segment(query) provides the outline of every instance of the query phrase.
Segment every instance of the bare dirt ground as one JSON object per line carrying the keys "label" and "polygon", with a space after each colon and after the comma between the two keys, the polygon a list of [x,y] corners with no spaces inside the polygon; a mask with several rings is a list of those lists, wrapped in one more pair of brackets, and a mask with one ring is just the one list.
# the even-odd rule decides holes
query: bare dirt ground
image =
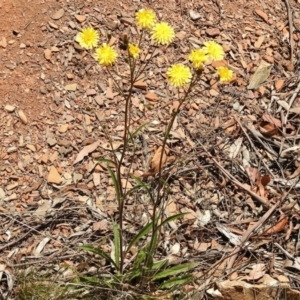
{"label": "bare dirt ground", "polygon": [[[213,81],[204,79],[190,103],[186,104],[173,129],[169,147],[177,161],[166,169],[169,174],[171,193],[168,214],[190,212],[177,224],[160,256],[165,257],[174,244],[179,244],[178,258],[205,262],[197,269],[194,289],[201,287],[204,294],[208,288],[219,289],[226,299],[245,299],[231,290],[234,284],[245,289],[245,282],[255,284],[257,289],[276,283],[289,294],[299,297],[299,213],[298,178],[300,171],[298,158],[299,148],[299,110],[298,66],[300,11],[300,3],[290,0],[208,1],[102,1],[0,0],[0,139],[0,263],[3,282],[20,268],[57,263],[76,267],[85,261],[84,269],[88,272],[91,266],[78,252],[78,245],[85,243],[97,244],[106,236],[111,236],[111,219],[117,215],[113,184],[109,178],[105,164],[95,162],[94,157],[110,157],[106,135],[101,126],[105,122],[107,132],[113,139],[117,151],[121,144],[122,126],[120,117],[124,111],[121,96],[112,92],[107,73],[96,65],[92,57],[75,43],[74,39],[78,31],[85,26],[90,25],[100,30],[102,43],[107,39],[107,32],[117,39],[122,34],[134,35],[133,24],[135,11],[144,7],[151,7],[160,18],[169,22],[176,29],[176,41],[167,49],[160,49],[154,64],[147,69],[147,90],[135,89],[133,121],[135,127],[152,120],[137,142],[139,147],[134,161],[125,161],[124,174],[130,163],[138,176],[147,171],[155,146],[159,146],[163,133],[162,128],[176,104],[175,91],[168,87],[163,74],[172,62],[185,59],[190,49],[200,46],[206,40],[214,39],[222,44],[226,52],[230,68],[236,73],[236,80],[230,84],[218,85]],[[125,229],[129,236],[138,230],[152,206],[137,197],[126,205],[127,222]],[[73,164],[80,150],[100,139],[101,143],[97,149],[77,164]],[[246,89],[250,82],[259,81],[259,75],[252,75],[265,61],[265,81],[251,89]],[[1,286],[3,295],[14,296],[10,290],[16,286],[7,283]],[[219,268],[210,274],[211,281],[207,281],[207,269],[218,264]],[[240,254],[233,260],[223,260],[224,254]],[[149,91],[158,95],[155,99],[144,98]],[[216,278],[225,284],[215,285]],[[117,72],[125,72],[121,64]],[[218,297],[210,290],[210,297]]]}

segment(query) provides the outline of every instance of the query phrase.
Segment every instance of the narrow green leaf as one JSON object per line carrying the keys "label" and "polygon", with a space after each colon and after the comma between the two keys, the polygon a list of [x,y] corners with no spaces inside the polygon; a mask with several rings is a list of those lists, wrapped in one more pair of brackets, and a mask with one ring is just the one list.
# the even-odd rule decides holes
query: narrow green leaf
{"label": "narrow green leaf", "polygon": [[118,202],[120,205],[120,189],[121,187],[119,185],[116,177],[115,174],[109,166],[108,165],[108,170],[113,181],[113,182],[115,189]]}
{"label": "narrow green leaf", "polygon": [[110,262],[110,263],[114,265],[116,269],[118,269],[117,265],[115,263],[107,253],[102,250],[98,248],[94,248],[93,246],[86,245],[78,247],[80,248],[80,249],[94,253],[104,258]]}
{"label": "narrow green leaf", "polygon": [[119,269],[120,261],[120,234],[118,225],[113,221],[112,220],[113,228],[114,239],[114,243],[115,251],[114,249],[115,255],[115,264],[117,265],[117,269]]}
{"label": "narrow green leaf", "polygon": [[159,228],[168,223],[172,221],[182,217],[187,214],[189,213],[181,213],[176,215],[171,216],[166,219],[160,224],[159,224],[157,228],[159,229]]}
{"label": "narrow green leaf", "polygon": [[186,263],[188,264],[177,265],[175,266],[158,273],[152,278],[153,281],[159,279],[167,277],[176,275],[177,274],[190,271],[192,269],[198,265],[198,263]]}
{"label": "narrow green leaf", "polygon": [[116,165],[116,163],[112,160],[101,158],[94,158],[94,160],[101,162],[110,163],[114,165]]}
{"label": "narrow green leaf", "polygon": [[[156,227],[156,232],[152,233],[152,238],[153,240],[151,250],[149,247],[149,255],[152,257],[154,257],[154,255],[156,251],[158,240],[158,235],[157,233],[158,231]],[[149,242],[149,246],[151,245]],[[151,267],[152,269],[152,266]]]}
{"label": "narrow green leaf", "polygon": [[80,280],[84,282],[94,283],[99,284],[100,281],[99,278],[98,278],[91,276],[80,276]]}
{"label": "narrow green leaf", "polygon": [[128,196],[136,190],[142,188],[142,186],[138,185],[134,187],[129,190],[124,196],[125,200],[127,196]]}
{"label": "narrow green leaf", "polygon": [[173,278],[163,282],[160,286],[160,288],[164,289],[166,288],[170,288],[175,286],[179,286],[191,281],[193,277],[190,275],[186,275],[184,276]]}
{"label": "narrow green leaf", "polygon": [[168,260],[162,260],[160,261],[154,262],[152,268],[153,270],[165,268],[168,264]]}
{"label": "narrow green leaf", "polygon": [[133,138],[146,126],[151,122],[146,122],[148,123],[143,124],[136,129],[132,134],[128,131],[128,132],[130,136],[127,141],[128,144],[129,141],[133,142]]}
{"label": "narrow green leaf", "polygon": [[148,223],[147,225],[143,227],[137,235],[132,239],[127,248],[125,253],[129,253],[128,252],[131,248],[131,247],[135,245],[139,240],[150,232],[152,228],[152,223]]}
{"label": "narrow green leaf", "polygon": [[155,201],[153,197],[153,195],[147,185],[148,184],[146,184],[139,178],[133,175],[131,175],[134,180],[146,191],[150,198],[153,204]]}

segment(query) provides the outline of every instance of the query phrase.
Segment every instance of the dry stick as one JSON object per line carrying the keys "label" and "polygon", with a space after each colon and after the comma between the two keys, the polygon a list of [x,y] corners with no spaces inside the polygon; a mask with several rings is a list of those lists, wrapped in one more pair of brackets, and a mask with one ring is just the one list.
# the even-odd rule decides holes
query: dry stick
{"label": "dry stick", "polygon": [[290,49],[290,58],[291,66],[293,63],[293,50],[294,46],[293,33],[293,18],[291,8],[289,1],[290,0],[285,0],[285,2],[287,9],[288,16],[289,30]]}
{"label": "dry stick", "polygon": [[[251,145],[258,157],[260,157],[260,155],[258,151],[250,138],[248,134],[242,125],[239,119],[234,115],[233,116],[234,118],[238,123],[240,127],[246,136]],[[275,177],[272,172],[262,158],[262,163],[263,163],[265,167],[272,176],[273,178]]]}
{"label": "dry stick", "polygon": [[236,259],[239,252],[242,248],[242,246],[249,238],[251,234],[252,233],[262,225],[271,215],[275,210],[277,208],[282,204],[289,193],[294,186],[292,186],[282,197],[282,198],[265,213],[262,218],[247,230],[242,237],[239,245],[237,245],[231,254],[231,256],[226,268],[228,274],[231,269]]}
{"label": "dry stick", "polygon": [[240,250],[242,250],[242,246],[249,238],[253,231],[254,231],[260,227],[271,215],[274,212],[281,202],[279,201],[268,210],[261,219],[248,229],[242,236],[240,244],[236,246],[231,255],[228,263],[226,268],[227,272],[228,273],[231,269],[237,257]]}
{"label": "dry stick", "polygon": [[266,207],[269,207],[268,201],[264,199],[258,195],[242,185],[239,181],[226,170],[217,162],[215,158],[211,155],[203,144],[199,141],[199,142],[204,150],[218,167],[225,176],[229,179],[235,184],[245,191],[257,200]]}
{"label": "dry stick", "polygon": [[290,110],[293,104],[293,103],[297,96],[300,91],[300,80],[298,84],[298,85],[295,91],[289,101],[289,103],[286,115],[284,119],[284,123],[282,124],[283,128],[283,137],[280,150],[280,154],[281,154],[283,146],[284,140],[285,142],[286,130],[286,126]]}

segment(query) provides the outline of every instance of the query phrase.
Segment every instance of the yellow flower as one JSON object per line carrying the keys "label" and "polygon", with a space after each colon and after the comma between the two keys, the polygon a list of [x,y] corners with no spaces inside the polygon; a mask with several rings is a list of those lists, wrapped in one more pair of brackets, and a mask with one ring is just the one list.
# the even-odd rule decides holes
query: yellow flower
{"label": "yellow flower", "polygon": [[192,51],[188,57],[191,62],[193,67],[196,69],[200,69],[202,68],[204,63],[207,62],[208,58],[204,49],[195,49],[197,50],[192,50]]}
{"label": "yellow flower", "polygon": [[171,43],[175,37],[174,29],[167,23],[166,22],[163,22],[155,24],[152,30],[152,39],[158,44],[166,45]]}
{"label": "yellow flower", "polygon": [[98,32],[91,27],[89,27],[82,30],[82,31],[78,33],[75,39],[80,45],[83,48],[88,49],[92,49],[92,48],[97,46],[99,38],[99,36]]}
{"label": "yellow flower", "polygon": [[233,76],[233,71],[229,69],[226,67],[218,67],[217,69],[219,77],[221,82],[227,82],[232,80]]}
{"label": "yellow flower", "polygon": [[106,66],[112,65],[116,60],[117,57],[117,53],[114,48],[104,43],[104,44],[97,49],[95,53],[95,57],[99,64]]}
{"label": "yellow flower", "polygon": [[213,41],[207,41],[209,42],[204,42],[205,47],[204,48],[204,49],[209,57],[211,59],[214,61],[218,61],[223,59],[225,54],[224,53],[222,46],[217,43]]}
{"label": "yellow flower", "polygon": [[189,82],[190,82],[192,75],[190,69],[182,64],[174,64],[174,65],[170,67],[167,71],[168,81],[175,87],[181,87]]}
{"label": "yellow flower", "polygon": [[128,45],[128,49],[130,56],[131,56],[135,59],[137,59],[140,53],[140,48],[137,46],[130,43]]}
{"label": "yellow flower", "polygon": [[156,21],[156,15],[153,10],[149,9],[140,9],[136,14],[136,21],[137,25],[144,29],[151,29],[155,23]]}

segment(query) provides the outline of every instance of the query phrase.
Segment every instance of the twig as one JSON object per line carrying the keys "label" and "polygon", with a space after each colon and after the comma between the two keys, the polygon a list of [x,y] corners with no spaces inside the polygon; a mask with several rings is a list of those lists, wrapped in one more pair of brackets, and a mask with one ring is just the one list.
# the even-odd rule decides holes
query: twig
{"label": "twig", "polygon": [[242,248],[242,246],[249,238],[252,232],[260,227],[272,214],[279,206],[281,206],[285,199],[288,195],[293,187],[293,186],[281,197],[280,201],[279,201],[268,210],[259,221],[258,221],[245,232],[240,241],[240,244],[236,246],[232,253],[226,268],[228,274],[230,271],[236,259],[239,252]]}
{"label": "twig", "polygon": [[290,49],[290,62],[292,66],[293,64],[293,59],[294,47],[293,32],[293,28],[294,26],[293,21],[293,17],[291,8],[289,0],[284,0],[287,8],[288,19],[289,27],[289,31]]}
{"label": "twig", "polygon": [[273,213],[277,208],[281,202],[282,201],[279,201],[274,205],[266,212],[262,218],[261,218],[245,232],[241,239],[240,244],[236,246],[232,253],[226,268],[228,274],[230,271],[237,257],[239,252],[242,248],[242,245],[249,239],[250,235],[264,223]]}
{"label": "twig", "polygon": [[[258,157],[260,158],[260,155],[254,144],[250,138],[247,132],[242,125],[239,119],[234,115],[233,116],[234,118],[238,123],[240,127],[246,136],[248,140]],[[265,160],[261,159],[263,164],[264,164],[265,167],[272,176],[274,178],[275,176],[274,175],[267,165],[264,161]]]}
{"label": "twig", "polygon": [[[300,80],[298,84],[298,85],[291,98],[290,98],[288,107],[287,112],[284,118],[283,125],[282,123],[283,131],[283,139],[281,145],[283,145],[285,139],[286,133],[286,126],[288,119],[289,113],[294,101],[295,100],[297,96],[300,91]],[[282,147],[280,149],[280,153],[279,153],[281,156]],[[285,0],[287,1],[289,0]]]}
{"label": "twig", "polygon": [[257,200],[266,207],[269,207],[268,201],[264,199],[250,190],[244,186],[233,176],[219,164],[215,158],[209,153],[204,145],[199,141],[198,141],[201,145],[204,150],[218,167],[225,176],[229,179],[235,184],[245,191]]}

